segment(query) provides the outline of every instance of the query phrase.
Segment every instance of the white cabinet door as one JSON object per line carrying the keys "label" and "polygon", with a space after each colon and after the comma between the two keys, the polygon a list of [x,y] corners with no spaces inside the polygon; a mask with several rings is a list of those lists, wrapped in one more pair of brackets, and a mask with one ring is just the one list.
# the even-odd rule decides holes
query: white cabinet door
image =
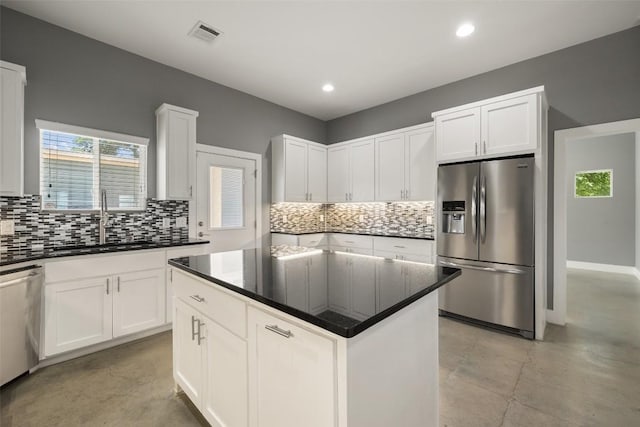
{"label": "white cabinet door", "polygon": [[201,406],[205,381],[204,372],[205,352],[201,349],[204,344],[203,340],[197,341],[198,322],[204,318],[201,314],[181,300],[176,298],[174,302],[173,347],[173,364],[174,380],[196,406]]}
{"label": "white cabinet door", "polygon": [[12,196],[19,197],[23,196],[23,151],[24,107],[24,67],[1,61],[0,74],[0,164],[0,196]]}
{"label": "white cabinet door", "polygon": [[336,394],[336,369],[334,357],[335,342],[327,338],[301,328],[294,324],[250,307],[249,312],[249,376],[251,397],[250,422],[251,427],[298,427],[303,424],[307,427],[327,427],[336,425],[337,415]]}
{"label": "white cabinet door", "polygon": [[489,104],[481,108],[482,126],[482,155],[514,154],[525,151],[531,152],[537,148],[538,135],[537,110],[538,98],[536,94],[526,96]]}
{"label": "white cabinet door", "polygon": [[314,202],[327,202],[327,149],[323,147],[317,147],[312,145],[308,145],[307,162],[307,169],[308,173],[307,178],[307,186],[308,200]]}
{"label": "white cabinet door", "polygon": [[349,288],[350,276],[350,256],[345,254],[336,254],[329,259],[328,272],[328,305],[329,309],[333,310],[346,315],[349,313],[350,301],[350,292]]}
{"label": "white cabinet door", "polygon": [[436,169],[434,139],[433,129],[421,129],[405,133],[405,163],[406,167],[405,174],[406,189],[405,200],[426,201],[434,200],[436,183]]}
{"label": "white cabinet door", "polygon": [[173,295],[174,295],[172,282],[173,278],[173,267],[167,267],[166,272],[166,286],[165,313],[166,317],[165,322],[168,323],[173,323]]}
{"label": "white cabinet door", "polygon": [[375,197],[374,191],[375,173],[375,149],[374,140],[370,139],[361,142],[357,142],[350,145],[350,164],[351,192],[349,200],[355,202],[360,202],[373,201]]}
{"label": "white cabinet door", "polygon": [[313,255],[308,258],[308,263],[309,307],[309,312],[313,314],[317,314],[325,311],[328,307],[327,267],[326,258],[326,254],[316,254],[318,255]]}
{"label": "white cabinet door", "polygon": [[286,304],[302,311],[307,311],[308,305],[308,296],[307,279],[308,271],[306,263],[296,262],[289,262],[285,261],[284,270],[286,289]]}
{"label": "white cabinet door", "polygon": [[402,200],[404,195],[405,187],[405,168],[404,163],[405,159],[404,146],[404,134],[400,133],[380,138],[376,138],[375,143],[376,150],[375,155],[375,187],[376,189],[375,200],[380,201],[385,201]]}
{"label": "white cabinet door", "polygon": [[349,145],[343,145],[338,147],[328,149],[328,165],[327,169],[328,181],[328,202],[343,202],[348,200],[350,190],[349,167]]}
{"label": "white cabinet door", "polygon": [[351,299],[352,303],[351,308],[352,317],[359,319],[364,319],[368,318],[376,313],[376,289],[374,259],[361,257],[351,257],[351,282],[349,287],[351,291]]}
{"label": "white cabinet door", "polygon": [[406,290],[404,275],[404,263],[391,260],[387,260],[384,265],[376,269],[376,280],[379,298],[378,303],[378,312],[390,307],[405,298]]}
{"label": "white cabinet door", "polygon": [[292,202],[303,202],[307,201],[307,144],[292,140],[285,140],[285,200]]}
{"label": "white cabinet door", "polygon": [[115,338],[159,326],[165,323],[165,300],[166,296],[165,281],[166,269],[156,269],[122,274],[115,277],[115,287],[113,295],[113,334]]}
{"label": "white cabinet door", "polygon": [[202,345],[206,347],[205,357],[206,371],[206,385],[203,397],[202,408],[202,413],[213,427],[246,427],[248,423],[248,384],[247,361],[247,343],[215,322],[205,319],[205,326],[201,327]]}
{"label": "white cabinet door", "polygon": [[113,283],[111,278],[101,277],[89,279],[71,281],[45,285],[45,355],[48,356],[102,342],[112,338],[112,307]]}
{"label": "white cabinet door", "polygon": [[479,148],[480,136],[480,108],[473,108],[443,115],[435,118],[437,157],[438,162],[467,159],[473,158],[480,154]]}

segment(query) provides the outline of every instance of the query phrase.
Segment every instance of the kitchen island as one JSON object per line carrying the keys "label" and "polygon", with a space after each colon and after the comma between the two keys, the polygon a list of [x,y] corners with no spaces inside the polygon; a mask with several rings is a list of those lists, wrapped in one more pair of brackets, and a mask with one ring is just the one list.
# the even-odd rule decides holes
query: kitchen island
{"label": "kitchen island", "polygon": [[438,422],[438,318],[437,289],[459,275],[459,270],[399,260],[299,247],[276,247],[227,252],[170,260],[173,267],[174,304],[173,367],[176,389],[184,392],[213,426],[330,426],[369,427],[394,425],[410,427],[436,426]]}

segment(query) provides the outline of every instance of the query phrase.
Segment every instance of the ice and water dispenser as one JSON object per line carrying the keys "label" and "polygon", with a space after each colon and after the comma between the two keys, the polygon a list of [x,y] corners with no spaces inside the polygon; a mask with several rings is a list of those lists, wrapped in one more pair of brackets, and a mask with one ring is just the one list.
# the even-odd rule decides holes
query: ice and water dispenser
{"label": "ice and water dispenser", "polygon": [[465,201],[442,201],[442,232],[450,234],[465,234]]}

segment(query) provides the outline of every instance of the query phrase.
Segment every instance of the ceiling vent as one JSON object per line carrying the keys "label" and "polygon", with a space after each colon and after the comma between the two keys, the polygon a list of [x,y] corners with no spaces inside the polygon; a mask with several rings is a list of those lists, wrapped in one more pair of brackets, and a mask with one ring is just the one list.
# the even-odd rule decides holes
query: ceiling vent
{"label": "ceiling vent", "polygon": [[189,35],[194,37],[208,42],[211,42],[223,33],[215,29],[211,26],[199,20],[196,25],[192,29],[189,34]]}

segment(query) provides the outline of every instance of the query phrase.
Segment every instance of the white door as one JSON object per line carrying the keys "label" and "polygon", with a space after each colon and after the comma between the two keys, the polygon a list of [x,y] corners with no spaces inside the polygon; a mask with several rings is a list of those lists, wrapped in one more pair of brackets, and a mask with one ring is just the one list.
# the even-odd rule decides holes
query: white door
{"label": "white door", "polygon": [[348,200],[350,190],[349,175],[349,146],[341,146],[334,148],[328,148],[328,165],[327,169],[328,181],[328,202],[343,202]]}
{"label": "white door", "polygon": [[376,201],[392,201],[404,199],[404,171],[405,167],[404,163],[405,159],[404,152],[404,134],[396,134],[380,138],[376,138],[375,142],[376,150],[375,156],[376,170],[375,182],[376,184],[376,193],[375,197]]}
{"label": "white door", "polygon": [[197,151],[197,194],[196,237],[210,241],[206,252],[216,252],[252,248],[256,247],[257,236],[256,209],[260,206],[255,197],[258,193],[256,186],[256,161],[252,159]]}
{"label": "white door", "polygon": [[435,151],[433,133],[433,129],[422,129],[414,131],[405,134],[405,163],[407,167],[405,172],[406,192],[406,200],[427,201],[434,200],[436,183],[436,174]]}
{"label": "white door", "polygon": [[48,356],[102,342],[112,338],[112,306],[113,284],[111,278],[101,277],[100,278],[88,279],[45,285],[45,354]]}
{"label": "white door", "polygon": [[249,308],[249,381],[252,394],[251,427],[292,427],[296,426],[315,427],[328,427],[336,425],[336,372],[334,358],[334,341],[306,330],[260,311]]}
{"label": "white door", "polygon": [[[198,342],[198,323],[202,317],[199,313],[181,300],[176,298],[174,302],[173,343],[173,365],[174,379],[180,387],[194,404],[199,406],[202,400],[204,384],[204,360],[202,346],[205,345],[203,341]],[[202,325],[200,329],[202,332]]]}
{"label": "white door", "polygon": [[472,108],[465,110],[456,112],[436,117],[435,121],[437,152],[437,162],[453,160],[471,159],[480,154],[480,108]]}
{"label": "white door", "polygon": [[166,270],[163,268],[123,274],[116,276],[113,303],[113,336],[117,337],[145,330],[165,324],[165,300],[166,296],[165,283]]}
{"label": "white door", "polygon": [[350,201],[359,202],[369,202],[374,200],[375,163],[375,153],[374,140],[370,139],[360,142],[354,143],[350,145],[350,160],[351,182],[351,190]]}
{"label": "white door", "polygon": [[308,176],[307,177],[307,183],[308,201],[317,202],[327,202],[327,149],[323,147],[316,147],[309,144],[307,159],[308,162],[307,167]]}
{"label": "white door", "polygon": [[537,131],[538,127],[537,118],[537,94],[498,102],[483,106],[481,110],[482,126],[482,155],[510,154],[522,151],[531,151],[536,149],[538,136]]}
{"label": "white door", "polygon": [[206,345],[206,387],[204,393],[202,412],[211,425],[215,427],[246,427],[248,423],[247,345],[246,341],[238,337],[213,321],[207,319],[205,327],[200,328],[203,339],[202,346]]}
{"label": "white door", "polygon": [[285,201],[290,202],[304,202],[308,200],[307,183],[307,144],[305,143],[292,140],[285,140]]}

